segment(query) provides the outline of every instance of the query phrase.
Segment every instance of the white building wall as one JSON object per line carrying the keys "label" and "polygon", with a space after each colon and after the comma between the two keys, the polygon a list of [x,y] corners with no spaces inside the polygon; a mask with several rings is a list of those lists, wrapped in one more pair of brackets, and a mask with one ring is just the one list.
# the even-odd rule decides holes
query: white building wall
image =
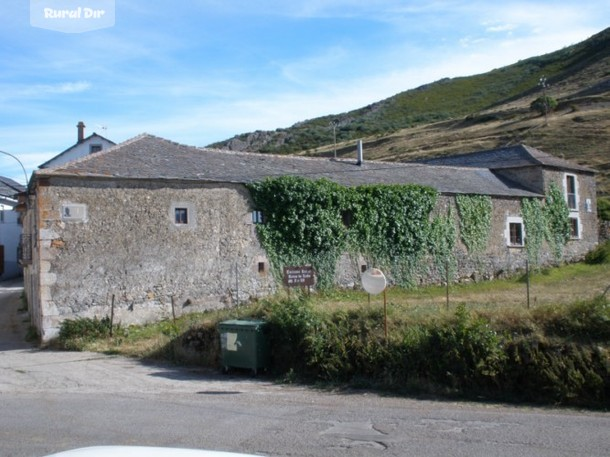
{"label": "white building wall", "polygon": [[90,147],[98,145],[104,150],[114,145],[113,143],[103,138],[96,135],[91,136],[80,143],[78,143],[70,149],[55,157],[44,164],[44,168],[51,168],[59,166],[69,162],[86,156],[92,153]]}
{"label": "white building wall", "polygon": [[21,231],[21,227],[18,222],[19,215],[13,210],[13,206],[0,203],[0,245],[4,246],[4,272],[0,276],[0,280],[10,279],[17,277],[21,274],[21,269],[18,261],[17,250],[19,243]]}

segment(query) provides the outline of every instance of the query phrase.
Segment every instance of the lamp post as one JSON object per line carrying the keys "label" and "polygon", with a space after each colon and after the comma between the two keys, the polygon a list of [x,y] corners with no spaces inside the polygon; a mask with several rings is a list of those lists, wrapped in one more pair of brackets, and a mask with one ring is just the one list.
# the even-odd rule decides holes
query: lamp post
{"label": "lamp post", "polygon": [[17,161],[21,167],[23,171],[25,180],[25,186],[27,189],[28,184],[28,180],[27,173],[24,166],[20,160],[17,157],[10,153],[0,150],[0,153],[4,154],[11,157]]}

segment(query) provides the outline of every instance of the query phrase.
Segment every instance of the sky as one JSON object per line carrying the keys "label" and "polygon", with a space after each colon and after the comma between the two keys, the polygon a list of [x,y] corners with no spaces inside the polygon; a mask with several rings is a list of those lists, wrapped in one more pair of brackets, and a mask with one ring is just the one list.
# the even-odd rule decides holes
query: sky
{"label": "sky", "polygon": [[[28,177],[38,166],[76,143],[76,123],[85,122],[85,136],[96,133],[118,143],[145,132],[188,145],[203,146],[246,132],[287,127],[299,121],[352,110],[442,78],[478,74],[580,42],[610,26],[610,10],[606,0],[465,1],[453,0],[188,0],[0,0],[0,149],[19,159],[0,154],[0,173],[23,184],[26,179],[18,161],[24,165]],[[62,24],[90,24],[82,17],[60,22],[51,18],[32,19],[46,4],[55,11],[98,8],[106,14],[104,28],[85,31],[51,30]]]}

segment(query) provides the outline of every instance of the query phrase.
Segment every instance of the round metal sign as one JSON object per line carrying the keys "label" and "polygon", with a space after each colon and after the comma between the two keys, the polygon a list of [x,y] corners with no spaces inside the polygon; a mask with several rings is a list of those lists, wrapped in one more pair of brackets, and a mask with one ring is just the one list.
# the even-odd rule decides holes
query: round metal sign
{"label": "round metal sign", "polygon": [[361,277],[362,285],[365,291],[370,294],[375,295],[380,293],[384,291],[386,287],[386,280],[385,276],[382,271],[376,268],[371,268],[362,273]]}

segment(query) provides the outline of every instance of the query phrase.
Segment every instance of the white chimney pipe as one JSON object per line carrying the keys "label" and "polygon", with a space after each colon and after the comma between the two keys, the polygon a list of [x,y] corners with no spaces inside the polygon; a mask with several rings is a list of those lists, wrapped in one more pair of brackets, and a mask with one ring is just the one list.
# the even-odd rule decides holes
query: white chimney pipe
{"label": "white chimney pipe", "polygon": [[363,145],[362,140],[358,140],[357,147],[357,165],[362,165],[363,161]]}

